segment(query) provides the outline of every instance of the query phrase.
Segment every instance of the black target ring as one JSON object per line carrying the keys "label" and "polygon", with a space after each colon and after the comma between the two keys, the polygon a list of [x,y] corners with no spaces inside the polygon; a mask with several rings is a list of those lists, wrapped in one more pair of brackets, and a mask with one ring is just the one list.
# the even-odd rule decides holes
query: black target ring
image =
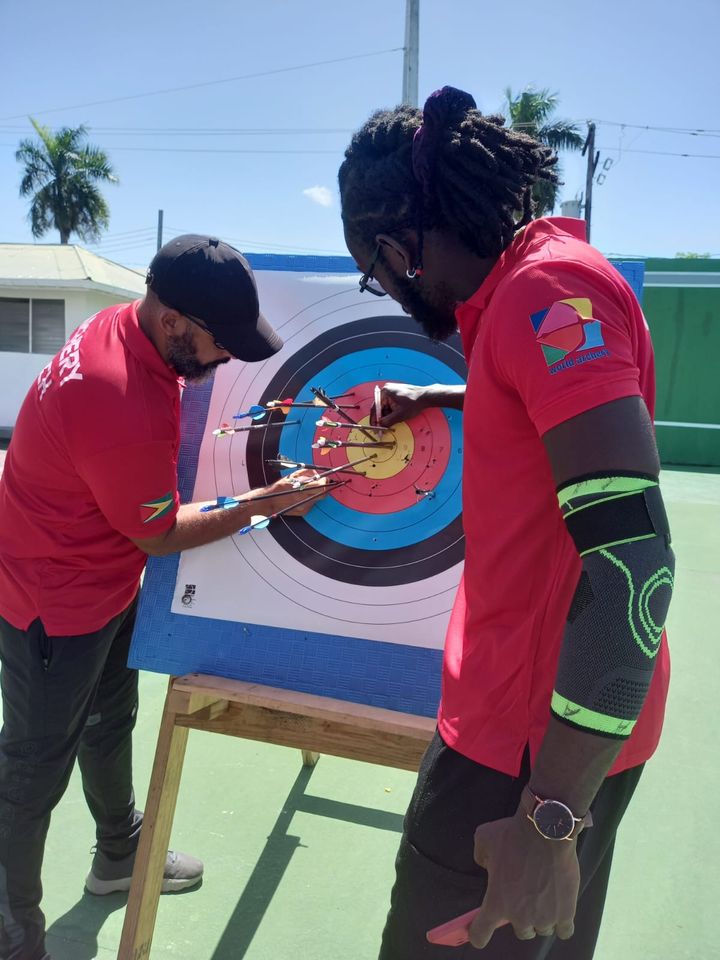
{"label": "black target ring", "polygon": [[[465,553],[459,496],[457,515],[438,532],[407,547],[366,550],[354,548],[326,537],[302,518],[280,519],[273,522],[264,534],[271,536],[282,549],[313,571],[349,584],[372,586],[392,586],[426,580],[462,562]],[[423,335],[411,318],[390,315],[359,320],[338,326],[321,334],[296,352],[274,375],[256,402],[261,403],[296,395],[308,381],[324,387],[323,372],[332,362],[352,353],[370,348],[401,348],[439,360],[464,380],[466,368],[457,336],[444,344],[436,344]],[[278,473],[266,465],[265,460],[277,458],[281,448],[280,430],[251,432],[247,442],[246,461],[250,488],[263,486],[277,479]]]}

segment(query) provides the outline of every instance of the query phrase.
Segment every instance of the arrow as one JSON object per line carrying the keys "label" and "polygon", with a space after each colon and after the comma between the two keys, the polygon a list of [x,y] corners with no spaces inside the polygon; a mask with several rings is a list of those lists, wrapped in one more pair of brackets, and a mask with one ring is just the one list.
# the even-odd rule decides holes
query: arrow
{"label": "arrow", "polygon": [[[312,401],[297,402],[292,398],[287,398],[283,400],[269,400],[265,406],[257,405],[250,406],[247,411],[233,415],[233,419],[241,419],[249,417],[255,420],[261,420],[266,413],[271,413],[278,410],[287,415],[291,408],[310,408],[326,405],[316,399]],[[359,409],[359,404],[352,405],[340,405],[338,409]],[[351,396],[351,394],[344,394],[331,399],[335,400],[345,396]]]}
{"label": "arrow", "polygon": [[[264,461],[266,464],[278,467],[281,469],[316,469],[316,465],[282,459],[268,459]],[[357,472],[344,466],[342,469],[336,468],[338,473],[344,472],[354,474]]]}
{"label": "arrow", "polygon": [[267,407],[256,405],[252,405],[247,411],[239,413],[233,416],[234,419],[241,419],[250,417],[254,420],[259,420],[263,418],[268,411]]}
{"label": "arrow", "polygon": [[313,449],[319,449],[325,452],[329,452],[329,449],[352,447],[367,448],[365,447],[388,448],[392,448],[396,446],[395,441],[389,442],[378,441],[374,440],[370,442],[363,442],[341,441],[320,437],[317,442],[312,444]]}
{"label": "arrow", "polygon": [[223,424],[220,428],[213,430],[213,435],[217,437],[222,437],[258,429],[263,430],[299,424],[299,420],[292,421],[270,422],[263,424],[255,424],[238,427],[231,427],[227,424]]}
{"label": "arrow", "polygon": [[[293,509],[310,502],[316,500],[325,495],[326,491],[321,492],[301,500],[268,516],[259,515],[251,517],[251,523],[240,529],[239,533],[242,535],[249,533],[256,529],[264,529],[269,525],[270,521],[279,517]],[[334,485],[335,488],[345,485],[348,481],[341,481]]]}
{"label": "arrow", "polygon": [[[356,471],[347,469],[346,465],[342,464],[342,465],[317,473],[312,479],[315,480],[332,475],[336,473],[356,473]],[[376,459],[376,455],[372,454],[353,462],[356,465],[367,461]],[[300,481],[295,481],[295,483],[300,484]],[[360,474],[361,476],[365,476],[365,474]]]}
{"label": "arrow", "polygon": [[200,507],[198,511],[204,513],[220,509],[229,509],[237,506],[242,502],[239,498],[219,496],[214,504],[208,504]]}
{"label": "arrow", "polygon": [[[215,503],[203,505],[199,508],[199,512],[205,513],[221,509],[229,509],[244,504],[295,494],[305,489],[312,489],[314,481],[324,474],[294,486],[290,489],[261,495],[254,497],[226,497],[222,496],[218,497]],[[326,492],[342,484],[333,480],[323,486]]]}
{"label": "arrow", "polygon": [[[315,422],[317,427],[324,427],[350,429],[362,429],[350,423],[346,423],[321,419]],[[374,431],[387,432],[392,430],[392,428],[373,425],[370,429]]]}
{"label": "arrow", "polygon": [[373,418],[376,425],[378,423],[382,415],[382,391],[380,386],[376,384],[374,388]]}
{"label": "arrow", "polygon": [[349,417],[337,403],[321,389],[310,386],[311,391],[321,404],[336,411],[345,422],[352,424],[371,441],[375,441],[375,437]]}

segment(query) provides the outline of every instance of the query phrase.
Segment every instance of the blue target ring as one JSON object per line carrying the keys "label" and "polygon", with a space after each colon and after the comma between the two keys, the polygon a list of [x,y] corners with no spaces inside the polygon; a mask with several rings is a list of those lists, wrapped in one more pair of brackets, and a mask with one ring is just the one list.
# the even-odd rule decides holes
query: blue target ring
{"label": "blue target ring", "polygon": [[[325,576],[348,583],[389,586],[424,581],[460,563],[464,554],[460,492],[462,439],[461,413],[445,410],[450,455],[443,472],[433,477],[432,496],[419,496],[416,502],[393,511],[374,510],[369,494],[367,510],[355,508],[332,497],[320,500],[304,518],[278,518],[265,532],[300,563]],[[424,336],[412,319],[395,315],[348,322],[327,330],[301,347],[279,368],[254,401],[262,405],[292,396],[296,401],[312,401],[311,386],[322,388],[332,396],[350,391],[362,384],[396,381],[424,385],[435,382],[459,384],[465,381],[466,369],[458,337],[437,345]],[[245,459],[251,488],[269,484],[280,474],[268,464],[282,455],[301,463],[313,460],[312,444],[317,432],[316,422],[326,411],[320,406],[313,409],[292,408],[286,417],[301,423],[249,434]]]}
{"label": "blue target ring", "polygon": [[[410,507],[390,513],[359,512],[332,498],[321,500],[306,517],[306,522],[319,533],[350,547],[367,550],[383,550],[407,547],[417,543],[419,532],[422,539],[434,536],[450,524],[457,515],[461,481],[462,424],[460,411],[446,411],[454,453],[439,483],[433,489],[434,497],[421,499]],[[370,380],[387,381],[425,385],[433,383],[459,384],[463,382],[461,376],[440,360],[405,348],[369,348],[338,359],[329,364],[296,392],[295,399],[299,401],[312,401],[313,397],[310,387],[320,385],[331,395],[351,390],[357,383]],[[285,454],[298,461],[306,460],[316,433],[316,421],[323,411],[304,410],[300,425],[284,427],[280,432],[279,448]]]}

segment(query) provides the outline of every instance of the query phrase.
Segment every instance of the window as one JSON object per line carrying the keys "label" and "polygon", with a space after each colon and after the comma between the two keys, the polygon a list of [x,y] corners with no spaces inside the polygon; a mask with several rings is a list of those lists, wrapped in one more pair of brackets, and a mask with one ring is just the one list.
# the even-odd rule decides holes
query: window
{"label": "window", "polygon": [[0,352],[27,352],[45,354],[55,354],[62,346],[65,341],[65,300],[49,299],[38,299],[6,298],[0,297]]}

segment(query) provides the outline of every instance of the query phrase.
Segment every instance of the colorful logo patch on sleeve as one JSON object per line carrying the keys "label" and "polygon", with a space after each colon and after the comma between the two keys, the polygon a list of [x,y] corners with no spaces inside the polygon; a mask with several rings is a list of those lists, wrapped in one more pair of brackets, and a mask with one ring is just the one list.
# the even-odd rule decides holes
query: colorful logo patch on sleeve
{"label": "colorful logo patch on sleeve", "polygon": [[163,496],[140,505],[140,514],[142,522],[146,523],[159,518],[165,515],[173,508],[175,498],[172,490]]}
{"label": "colorful logo patch on sleeve", "polygon": [[[587,298],[571,298],[554,302],[550,307],[530,315],[530,320],[551,374],[575,365],[574,359],[564,360],[569,354],[578,352],[578,363],[607,356],[609,352],[605,347],[601,322],[593,318],[591,301]],[[591,355],[586,355],[582,351],[593,351]]]}

